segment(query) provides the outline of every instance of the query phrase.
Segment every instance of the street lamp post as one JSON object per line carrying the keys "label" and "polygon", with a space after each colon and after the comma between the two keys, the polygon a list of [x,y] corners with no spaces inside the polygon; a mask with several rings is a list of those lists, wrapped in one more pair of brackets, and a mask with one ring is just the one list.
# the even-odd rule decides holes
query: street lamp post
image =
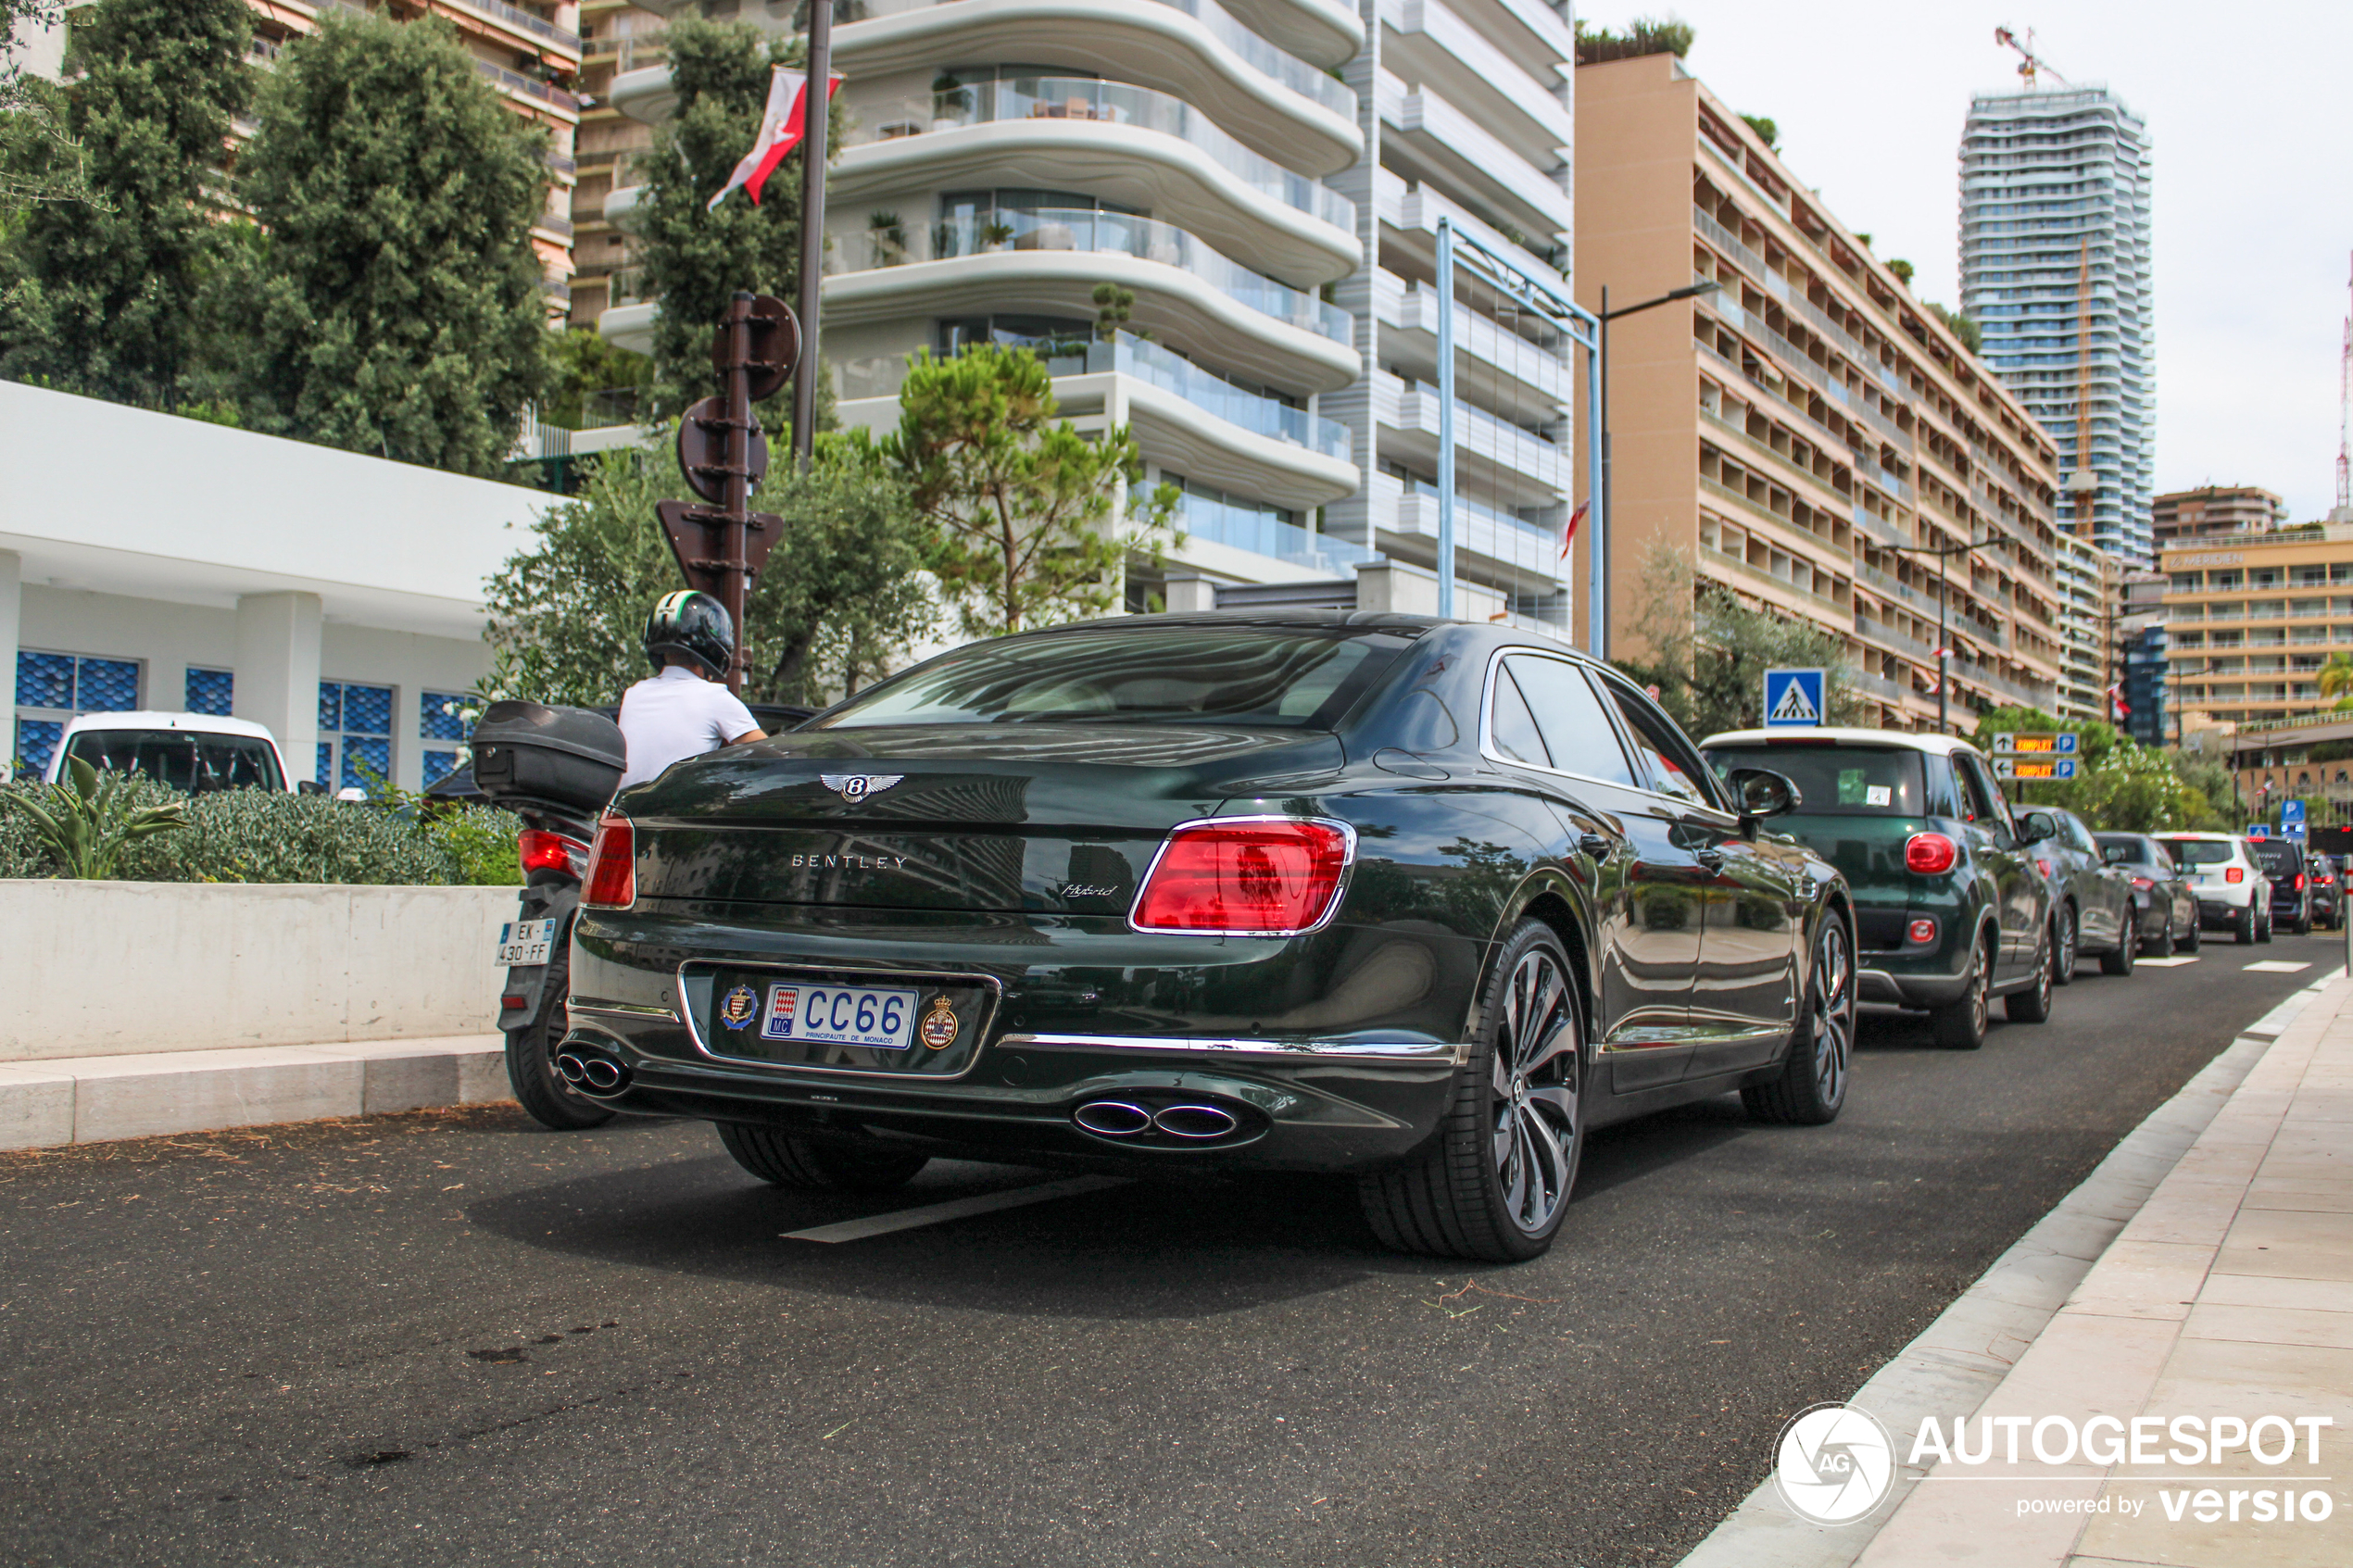
{"label": "street lamp post", "polygon": [[[1595,554],[1595,568],[1591,579],[1600,585],[1604,601],[1592,620],[1603,630],[1604,646],[1607,639],[1608,549],[1614,528],[1614,508],[1611,495],[1612,457],[1608,408],[1609,387],[1609,322],[1669,303],[1717,292],[1723,286],[1712,279],[1679,288],[1653,299],[1614,310],[1610,307],[1608,286],[1601,287],[1598,318],[1599,402],[1596,417],[1600,433],[1600,469],[1595,486],[1597,514],[1589,548]],[[1607,658],[1605,646],[1592,649],[1596,658]]]}
{"label": "street lamp post", "polygon": [[1947,558],[1965,555],[2001,542],[1996,537],[1990,536],[1964,545],[1944,546],[1881,546],[1891,552],[1933,555],[1939,558],[1939,645],[1937,650],[1938,662],[1939,733],[1949,733],[1949,696],[1951,655],[1949,631],[1949,586],[1946,565]]}

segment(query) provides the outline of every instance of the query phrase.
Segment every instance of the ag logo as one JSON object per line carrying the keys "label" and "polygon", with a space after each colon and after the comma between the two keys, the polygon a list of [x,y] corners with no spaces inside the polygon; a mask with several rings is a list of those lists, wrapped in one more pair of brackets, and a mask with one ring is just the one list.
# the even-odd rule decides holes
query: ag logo
{"label": "ag logo", "polygon": [[720,1010],[721,1022],[732,1029],[741,1029],[750,1022],[758,1007],[758,996],[750,986],[739,984],[725,995]]}
{"label": "ag logo", "polygon": [[832,774],[820,774],[821,781],[824,785],[839,794],[848,801],[857,803],[873,794],[887,790],[901,781],[904,775]]}
{"label": "ag logo", "polygon": [[1885,1497],[1894,1477],[1893,1444],[1882,1425],[1866,1411],[1838,1403],[1824,1403],[1801,1412],[1782,1428],[1777,1448],[1775,1479],[1784,1503],[1799,1516],[1822,1525],[1844,1524],[1867,1515]]}

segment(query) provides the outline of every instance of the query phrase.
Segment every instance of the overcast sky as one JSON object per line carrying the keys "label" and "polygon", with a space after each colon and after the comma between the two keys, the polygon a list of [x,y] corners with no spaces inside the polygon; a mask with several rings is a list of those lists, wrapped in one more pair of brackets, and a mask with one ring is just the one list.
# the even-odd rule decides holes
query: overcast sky
{"label": "overcast sky", "polygon": [[[2105,83],[2146,120],[2154,149],[2157,383],[2156,485],[2159,492],[2206,483],[2257,483],[2284,495],[2296,521],[2318,520],[2333,503],[2339,431],[2340,360],[2353,237],[2353,137],[2348,137],[2346,72],[2353,57],[2353,5],[2342,0],[2287,0],[2249,12],[2171,0],[2030,0],[2017,6],[1951,0],[1676,0],[1671,12],[1698,30],[1688,65],[1733,109],[1775,119],[1785,161],[1851,229],[1872,232],[1877,255],[1912,260],[1919,296],[1957,306],[1957,145],[1971,93],[2017,89],[2016,55],[1994,43],[1995,26],[2036,30],[2036,51],[2074,83]],[[1614,27],[1671,7],[1611,0],[1578,7],[1588,22]]]}

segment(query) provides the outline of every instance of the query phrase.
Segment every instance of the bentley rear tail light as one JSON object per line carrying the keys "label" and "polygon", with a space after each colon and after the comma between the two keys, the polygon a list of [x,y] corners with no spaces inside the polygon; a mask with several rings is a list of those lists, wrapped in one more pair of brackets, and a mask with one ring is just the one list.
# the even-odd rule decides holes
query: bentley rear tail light
{"label": "bentley rear tail light", "polygon": [[1907,871],[1923,874],[1938,874],[1951,870],[1957,860],[1957,847],[1952,839],[1942,834],[1925,831],[1912,836],[1906,845],[1905,859]]}
{"label": "bentley rear tail light", "polygon": [[521,867],[525,875],[540,870],[562,872],[577,880],[586,877],[591,847],[563,834],[538,829],[527,829],[519,834],[518,847]]}
{"label": "bentley rear tail light", "polygon": [[610,814],[599,822],[591,851],[582,904],[600,908],[625,908],[635,901],[634,828],[629,819]]}
{"label": "bentley rear tail light", "polygon": [[2235,884],[2244,882],[2246,873],[2244,868],[2236,866],[2232,866],[2225,869],[2224,873],[2225,883]]}
{"label": "bentley rear tail light", "polygon": [[1291,936],[1318,927],[1332,912],[1354,845],[1354,831],[1340,823],[1296,819],[1246,818],[1183,823],[1172,832],[1140,888],[1129,922],[1139,931]]}

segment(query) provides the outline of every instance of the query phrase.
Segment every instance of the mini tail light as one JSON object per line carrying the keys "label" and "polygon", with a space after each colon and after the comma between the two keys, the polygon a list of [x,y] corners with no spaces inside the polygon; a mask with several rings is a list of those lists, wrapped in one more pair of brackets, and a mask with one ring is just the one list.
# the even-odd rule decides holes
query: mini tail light
{"label": "mini tail light", "polygon": [[1938,931],[1938,922],[1932,918],[1913,919],[1907,926],[1906,936],[1908,942],[1913,945],[1926,945],[1935,942]]}
{"label": "mini tail light", "polygon": [[1171,833],[1140,888],[1129,922],[1139,931],[1290,936],[1315,928],[1332,912],[1354,845],[1354,832],[1341,823],[1295,819],[1251,818],[1182,823]]}
{"label": "mini tail light", "polygon": [[2132,886],[2137,891],[2145,891],[2151,890],[2155,885],[2153,880],[2145,877],[2134,875],[2132,879]]}
{"label": "mini tail light", "polygon": [[583,905],[603,908],[625,908],[635,900],[634,828],[629,819],[610,814],[599,821],[591,852],[582,899]]}
{"label": "mini tail light", "polygon": [[2236,884],[2244,881],[2246,873],[2244,868],[2236,866],[2232,866],[2225,869],[2224,879],[2226,883]]}
{"label": "mini tail light", "polygon": [[590,847],[560,834],[536,829],[526,829],[518,835],[519,862],[525,875],[539,870],[563,872],[576,879],[585,879],[589,863]]}
{"label": "mini tail light", "polygon": [[1906,844],[1905,859],[1907,871],[1923,874],[1938,874],[1951,870],[1957,860],[1957,847],[1952,839],[1942,834],[1930,832],[1914,834]]}

